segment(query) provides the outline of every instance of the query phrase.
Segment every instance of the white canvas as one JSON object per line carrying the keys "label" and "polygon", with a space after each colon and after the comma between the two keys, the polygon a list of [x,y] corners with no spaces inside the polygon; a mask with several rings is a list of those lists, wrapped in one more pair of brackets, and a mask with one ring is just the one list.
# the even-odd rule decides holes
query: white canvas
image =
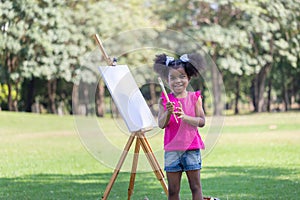
{"label": "white canvas", "polygon": [[115,66],[100,66],[99,69],[102,75],[102,77],[106,85],[109,90],[112,97],[127,126],[128,130],[131,132],[150,130],[155,127],[157,127],[156,121],[153,116],[133,77],[127,65],[119,65]]}

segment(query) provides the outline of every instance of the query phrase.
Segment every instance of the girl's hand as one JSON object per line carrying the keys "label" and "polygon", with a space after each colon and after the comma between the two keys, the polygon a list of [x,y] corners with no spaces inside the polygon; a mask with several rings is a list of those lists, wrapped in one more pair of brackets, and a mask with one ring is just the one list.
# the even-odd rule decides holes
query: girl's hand
{"label": "girl's hand", "polygon": [[198,127],[203,127],[205,124],[205,115],[202,106],[202,100],[203,99],[199,98],[195,107],[199,109],[196,109],[196,116],[189,116],[185,114],[183,109],[182,106],[181,102],[179,102],[179,107],[176,107],[176,111],[173,113],[178,117],[176,118],[180,118],[185,122],[193,126]]}
{"label": "girl's hand", "polygon": [[174,102],[167,102],[166,106],[167,110],[169,113],[173,113],[175,108],[174,106]]}
{"label": "girl's hand", "polygon": [[185,115],[184,111],[183,111],[181,102],[179,100],[179,105],[181,106],[176,108],[177,111],[175,113],[178,118],[182,118],[183,119]]}

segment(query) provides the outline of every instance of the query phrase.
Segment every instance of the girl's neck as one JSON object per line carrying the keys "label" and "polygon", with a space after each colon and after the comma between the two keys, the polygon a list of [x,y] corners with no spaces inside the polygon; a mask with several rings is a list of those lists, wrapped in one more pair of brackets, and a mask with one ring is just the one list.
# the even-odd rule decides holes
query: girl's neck
{"label": "girl's neck", "polygon": [[183,98],[187,97],[187,93],[188,93],[186,90],[180,93],[177,93],[177,94],[173,92],[172,92],[175,97],[178,98]]}

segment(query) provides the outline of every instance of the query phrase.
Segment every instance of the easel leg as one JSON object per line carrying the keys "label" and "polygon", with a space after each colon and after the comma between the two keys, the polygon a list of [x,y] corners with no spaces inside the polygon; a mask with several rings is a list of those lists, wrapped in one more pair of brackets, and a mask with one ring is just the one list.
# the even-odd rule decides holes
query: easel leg
{"label": "easel leg", "polygon": [[164,178],[164,175],[160,167],[158,162],[155,157],[151,148],[146,138],[143,133],[141,133],[138,138],[139,141],[140,139],[141,145],[146,156],[157,178],[160,182],[164,190],[166,195],[168,195],[168,190],[167,185]]}
{"label": "easel leg", "polygon": [[133,133],[129,138],[125,147],[124,148],[123,152],[114,172],[109,182],[103,195],[102,200],[106,200],[109,194],[116,179],[124,162],[130,148],[132,144],[135,137],[135,136]]}
{"label": "easel leg", "polygon": [[136,139],[136,144],[134,154],[132,167],[130,181],[128,191],[128,200],[130,200],[132,193],[133,195],[134,185],[136,175],[138,160],[140,148],[140,140]]}

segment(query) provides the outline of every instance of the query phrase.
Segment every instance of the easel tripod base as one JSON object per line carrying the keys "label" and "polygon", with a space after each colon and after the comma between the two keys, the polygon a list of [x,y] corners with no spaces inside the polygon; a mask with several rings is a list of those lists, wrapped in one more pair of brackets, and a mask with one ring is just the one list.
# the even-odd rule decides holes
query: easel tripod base
{"label": "easel tripod base", "polygon": [[160,182],[167,196],[168,194],[168,190],[167,185],[164,178],[164,175],[157,160],[154,155],[150,145],[148,142],[147,138],[145,136],[144,132],[140,131],[142,132],[136,132],[132,134],[131,135],[128,140],[125,146],[122,154],[111,178],[109,182],[103,195],[102,200],[106,200],[107,199],[115,181],[125,160],[134,140],[136,139],[136,143],[135,147],[133,160],[130,180],[128,190],[128,200],[130,200],[131,197],[133,193],[136,173],[138,161],[138,157],[140,150],[141,146],[143,150],[147,158],[147,159],[151,166],[153,171],[157,178]]}

